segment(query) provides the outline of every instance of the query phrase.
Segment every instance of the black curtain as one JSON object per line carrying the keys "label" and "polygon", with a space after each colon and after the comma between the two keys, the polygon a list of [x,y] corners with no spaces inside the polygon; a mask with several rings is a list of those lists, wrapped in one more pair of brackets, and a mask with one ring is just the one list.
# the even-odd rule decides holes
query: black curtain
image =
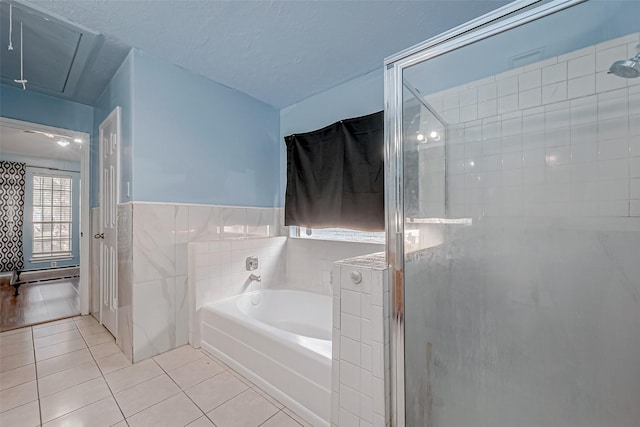
{"label": "black curtain", "polygon": [[23,248],[23,227],[25,184],[25,177],[26,165],[22,163],[4,161],[0,161],[0,272],[19,270],[24,269]]}
{"label": "black curtain", "polygon": [[285,225],[294,225],[312,228],[347,228],[368,231],[384,231],[384,116],[383,111],[369,115],[340,121],[317,131],[301,134],[296,134],[285,137],[287,149],[287,185],[285,197]]}

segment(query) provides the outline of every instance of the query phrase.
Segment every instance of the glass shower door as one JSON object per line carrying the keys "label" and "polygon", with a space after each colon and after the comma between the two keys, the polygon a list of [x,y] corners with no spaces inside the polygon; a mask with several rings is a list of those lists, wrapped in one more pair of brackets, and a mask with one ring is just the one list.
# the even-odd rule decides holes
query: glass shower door
{"label": "glass shower door", "polygon": [[394,273],[392,299],[392,362],[396,369],[392,390],[396,413],[395,425],[442,427],[635,427],[640,426],[640,80],[608,73],[610,65],[638,54],[640,2],[616,1],[550,1],[537,9],[529,8],[391,63],[387,69],[387,97],[395,124],[388,134],[391,187],[389,213],[390,240],[388,252]]}

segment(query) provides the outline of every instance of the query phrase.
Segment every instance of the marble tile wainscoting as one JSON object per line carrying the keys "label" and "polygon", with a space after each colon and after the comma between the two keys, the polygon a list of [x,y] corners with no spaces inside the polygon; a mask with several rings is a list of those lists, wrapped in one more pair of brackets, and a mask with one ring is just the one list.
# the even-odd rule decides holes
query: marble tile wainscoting
{"label": "marble tile wainscoting", "polygon": [[331,427],[385,427],[390,425],[390,367],[388,358],[390,341],[389,336],[389,290],[388,269],[383,252],[344,260],[336,262],[333,267],[333,284],[334,288],[333,311],[332,408]]}
{"label": "marble tile wainscoting", "polygon": [[119,234],[118,247],[119,303],[118,340],[125,355],[136,362],[188,343],[188,306],[187,301],[188,243],[198,241],[240,240],[278,236],[281,230],[280,221],[282,208],[258,208],[136,202],[119,205]]}

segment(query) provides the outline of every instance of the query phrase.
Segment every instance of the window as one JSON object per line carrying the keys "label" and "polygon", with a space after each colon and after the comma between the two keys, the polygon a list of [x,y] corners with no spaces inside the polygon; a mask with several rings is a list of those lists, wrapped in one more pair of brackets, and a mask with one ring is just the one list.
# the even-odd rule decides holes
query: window
{"label": "window", "polygon": [[56,176],[35,174],[33,178],[33,258],[42,258],[71,256],[72,242],[72,178],[68,176]]}
{"label": "window", "polygon": [[332,240],[358,242],[371,243],[385,243],[385,232],[368,232],[342,228],[335,228],[317,229],[295,226],[290,226],[290,237],[294,237],[323,240]]}

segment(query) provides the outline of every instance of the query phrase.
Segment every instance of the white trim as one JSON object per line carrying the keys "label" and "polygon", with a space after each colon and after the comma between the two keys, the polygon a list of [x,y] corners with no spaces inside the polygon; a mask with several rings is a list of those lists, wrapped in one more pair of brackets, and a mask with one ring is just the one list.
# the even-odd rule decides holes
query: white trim
{"label": "white trim", "polygon": [[90,271],[90,259],[89,255],[90,247],[90,223],[89,219],[90,187],[90,158],[91,136],[89,133],[39,124],[30,122],[0,117],[0,126],[5,126],[18,129],[29,130],[35,130],[48,133],[63,133],[75,137],[81,138],[83,142],[81,146],[80,173],[80,204],[79,208],[80,216],[80,234],[79,238],[80,250],[80,283],[79,287],[80,297],[80,311],[82,315],[89,314],[90,306],[90,283],[89,279]]}
{"label": "white trim", "polygon": [[[42,263],[54,261],[69,261],[73,259],[74,258],[66,254],[61,256],[41,257],[30,258],[30,262],[33,263]],[[63,266],[66,267],[68,266]]]}
{"label": "white trim", "polygon": [[544,0],[516,0],[508,4],[464,23],[445,32],[426,40],[385,58],[384,62],[385,66],[399,61],[423,51],[445,41],[456,37],[464,33],[501,18],[506,15],[530,6]]}
{"label": "white trim", "polygon": [[[103,204],[104,180],[103,166],[104,155],[103,138],[105,123],[111,122],[115,122],[117,139],[116,144],[116,182],[114,206],[117,215],[117,207],[120,203],[121,166],[120,157],[121,151],[120,147],[122,139],[121,110],[121,106],[116,106],[103,121],[99,125],[98,149],[99,165],[98,209],[99,215],[99,232],[104,234],[104,208]],[[118,226],[117,218],[115,222],[116,244],[114,248],[115,253],[116,299],[115,322],[113,335],[119,343],[118,320],[119,313],[118,291],[118,255],[117,236]],[[103,288],[103,269],[104,267],[102,253],[104,249],[104,240],[100,240],[100,246],[99,267],[100,307],[99,322],[103,325],[103,312],[104,304],[103,297],[104,293]]]}
{"label": "white trim", "polygon": [[224,205],[216,204],[196,203],[174,202],[165,202],[145,201],[141,201],[134,200],[126,202],[119,203],[123,205],[130,204],[138,204],[161,205],[173,205],[184,206],[207,207],[234,208],[259,209],[284,209],[283,206],[276,207],[264,206],[257,206],[235,205]]}

